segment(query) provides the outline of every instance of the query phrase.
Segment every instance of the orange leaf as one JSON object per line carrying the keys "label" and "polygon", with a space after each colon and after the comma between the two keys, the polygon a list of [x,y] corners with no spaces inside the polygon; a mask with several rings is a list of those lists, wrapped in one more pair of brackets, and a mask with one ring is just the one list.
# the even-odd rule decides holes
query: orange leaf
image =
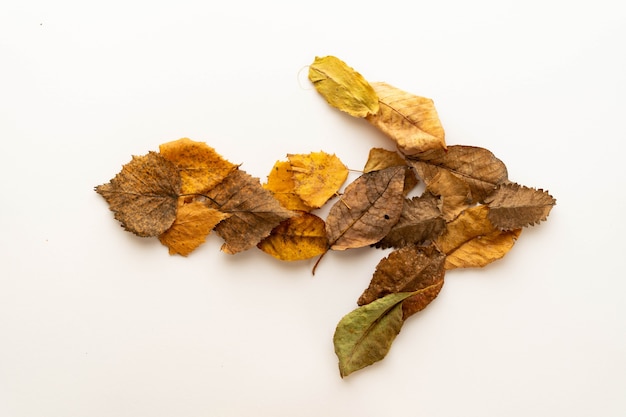
{"label": "orange leaf", "polygon": [[348,170],[338,157],[322,152],[314,152],[309,154],[291,154],[287,155],[290,163],[293,177],[295,184],[295,193],[309,206],[313,208],[318,208],[325,204],[333,195],[335,195],[348,176]]}
{"label": "orange leaf", "polygon": [[328,241],[325,228],[325,222],[316,215],[308,213],[304,213],[290,218],[284,221],[272,231],[270,235],[258,244],[259,249],[280,260],[287,261],[294,261],[307,259],[321,255],[328,250]]}
{"label": "orange leaf", "polygon": [[295,185],[291,163],[288,161],[277,161],[268,176],[267,183],[263,185],[264,188],[270,191],[277,200],[286,208],[290,210],[296,210],[308,212],[312,210],[295,192]]}

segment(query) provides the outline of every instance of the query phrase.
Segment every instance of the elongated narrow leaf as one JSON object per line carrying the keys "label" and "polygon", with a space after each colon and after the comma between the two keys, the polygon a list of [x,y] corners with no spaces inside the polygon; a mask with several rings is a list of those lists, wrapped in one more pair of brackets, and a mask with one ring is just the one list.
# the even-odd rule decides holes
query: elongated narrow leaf
{"label": "elongated narrow leaf", "polygon": [[343,196],[331,208],[326,221],[326,228],[329,240],[330,248],[334,250],[341,250],[366,246],[377,242],[384,237],[398,220],[402,209],[404,180],[406,167],[392,167],[380,171],[376,171],[365,174],[358,178],[347,187]]}
{"label": "elongated narrow leaf", "polygon": [[509,230],[533,225],[545,220],[549,214],[556,201],[548,192],[527,187],[514,183],[506,183],[498,187],[494,193],[489,196],[485,202],[490,208],[488,217],[495,226],[503,230]]}
{"label": "elongated narrow leaf", "polygon": [[383,359],[389,351],[393,341],[401,329],[403,321],[402,301],[416,294],[413,292],[391,294],[356,309],[342,318],[338,324],[333,339],[336,354],[339,360],[339,370],[342,378],[356,371]]}

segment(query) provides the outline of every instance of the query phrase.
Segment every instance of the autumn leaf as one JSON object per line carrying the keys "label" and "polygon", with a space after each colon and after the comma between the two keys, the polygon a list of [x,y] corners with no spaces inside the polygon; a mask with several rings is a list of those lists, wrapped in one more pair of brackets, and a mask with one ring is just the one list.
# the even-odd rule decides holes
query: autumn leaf
{"label": "autumn leaf", "polygon": [[380,171],[376,171],[364,174],[347,186],[343,195],[330,209],[326,222],[326,228],[331,249],[336,250],[342,250],[366,246],[377,242],[387,234],[398,220],[402,210],[404,178],[406,167],[392,167]]}
{"label": "autumn leaf", "polygon": [[178,140],[159,145],[160,153],[167,159],[175,164],[179,170],[182,181],[182,193],[187,194],[202,194],[209,190],[219,183],[231,172],[237,168],[237,166],[222,158],[213,148],[209,147],[206,143],[193,141],[187,138],[183,138]]}
{"label": "autumn leaf", "polygon": [[506,183],[501,185],[484,201],[490,208],[488,216],[489,220],[498,228],[504,230],[510,230],[533,225],[545,220],[549,214],[556,201],[548,192],[527,187],[514,183]]}
{"label": "autumn leaf", "polygon": [[274,228],[269,236],[261,241],[258,246],[261,250],[280,260],[287,261],[294,261],[307,259],[321,255],[328,250],[328,241],[325,228],[325,222],[316,215],[308,213],[301,213],[282,222],[275,228]]}
{"label": "autumn leaf", "polygon": [[327,56],[325,57],[316,57],[314,61],[309,68],[309,79],[314,85],[316,89],[325,99],[330,105],[355,117],[365,117],[366,115],[376,113],[379,108],[378,98],[372,86],[357,72],[341,60],[333,56]]}
{"label": "autumn leaf", "polygon": [[426,307],[438,294],[443,285],[445,272],[444,267],[445,255],[433,246],[422,247],[417,245],[409,245],[391,252],[388,257],[381,260],[376,268],[369,286],[358,300],[358,305],[364,305],[392,293],[418,291],[415,295],[406,299],[403,304],[403,315],[404,319]]}
{"label": "autumn leaf", "polygon": [[206,237],[217,224],[229,216],[198,201],[194,201],[188,204],[180,204],[177,213],[176,219],[172,225],[166,232],[159,236],[161,243],[168,247],[170,254],[179,254],[183,256],[187,256],[205,241]]}
{"label": "autumn leaf", "polygon": [[286,208],[290,210],[296,210],[308,212],[312,210],[312,207],[308,206],[298,195],[295,191],[296,186],[293,177],[293,173],[291,163],[288,161],[277,161],[268,176],[267,183],[263,185],[264,188],[270,191],[275,198]]}
{"label": "autumn leaf", "polygon": [[[507,167],[487,149],[471,146],[456,145],[449,146],[447,150],[433,150],[414,155],[409,160],[409,164],[415,168],[420,178],[425,182],[428,188],[434,181],[449,180],[442,176],[441,171],[446,172],[456,179],[466,183],[470,191],[470,203],[482,202],[490,194],[494,191],[496,186],[507,180]],[[457,184],[450,187],[458,188]]]}
{"label": "autumn leaf", "polygon": [[[394,151],[390,151],[382,148],[372,148],[369,153],[367,161],[363,171],[365,173],[376,171],[395,166],[407,166],[407,162],[401,155]],[[407,170],[405,176],[404,195],[408,194],[419,182],[413,170]]]}
{"label": "autumn leaf", "polygon": [[97,186],[94,190],[104,197],[117,220],[121,222],[125,229],[141,237],[157,236],[166,231],[173,223],[176,217],[178,199],[181,189],[181,179],[176,166],[158,153],[151,152],[143,156],[133,156],[131,161],[122,167],[122,169],[109,183]]}
{"label": "autumn leaf", "polygon": [[434,105],[433,100],[411,94],[385,83],[380,82],[371,84],[379,98],[379,111],[371,114],[366,117],[369,122],[395,141],[401,152],[406,155],[412,155],[429,150],[446,148],[445,139],[445,133]]}
{"label": "autumn leaf", "polygon": [[431,193],[441,198],[441,212],[443,217],[446,221],[450,221],[457,217],[461,212],[473,205],[469,184],[461,177],[454,174],[450,171],[441,168],[430,180],[427,184],[426,190]]}
{"label": "autumn leaf", "polygon": [[521,230],[507,231],[499,231],[488,219],[489,207],[484,205],[479,205],[466,210],[458,218],[447,224],[446,231],[437,239],[437,244],[441,251],[447,255],[445,265],[446,270],[462,267],[482,267],[502,257],[511,249]]}
{"label": "autumn leaf", "polygon": [[207,193],[208,198],[206,202],[208,206],[231,215],[215,227],[215,232],[225,240],[222,250],[227,253],[232,254],[243,251],[255,246],[264,238],[281,222],[292,216],[293,212],[283,208],[270,192],[264,189],[257,178],[251,176],[242,170],[234,170],[223,181]]}
{"label": "autumn leaf", "polygon": [[387,354],[394,340],[401,330],[403,322],[402,302],[416,293],[413,292],[405,292],[391,294],[360,307],[349,313],[340,320],[333,337],[335,352],[339,360],[339,370],[342,378],[354,372],[383,359]]}
{"label": "autumn leaf", "polygon": [[404,200],[402,211],[398,221],[384,238],[374,245],[379,248],[387,248],[391,247],[398,248],[406,246],[411,244],[422,243],[429,240],[434,241],[445,229],[445,221],[442,216],[439,206],[439,199],[429,193],[425,193],[421,196]]}
{"label": "autumn leaf", "polygon": [[292,175],[295,185],[294,192],[303,200],[306,205],[314,208],[318,208],[325,204],[331,197],[335,195],[347,178],[348,174],[348,169],[335,154],[331,155],[324,152],[314,152],[307,154],[287,154],[291,167]]}

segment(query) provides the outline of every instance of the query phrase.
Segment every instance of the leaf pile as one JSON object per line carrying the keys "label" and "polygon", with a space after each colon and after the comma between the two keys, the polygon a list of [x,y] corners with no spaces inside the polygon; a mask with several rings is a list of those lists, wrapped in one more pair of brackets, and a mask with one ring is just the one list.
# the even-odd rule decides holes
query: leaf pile
{"label": "leaf pile", "polygon": [[[429,305],[441,291],[446,271],[458,268],[482,267],[504,256],[512,247],[523,229],[545,220],[556,201],[548,192],[520,185],[509,180],[506,165],[487,149],[463,145],[446,145],[445,134],[432,100],[411,94],[384,83],[371,83],[336,57],[315,58],[309,69],[309,78],[323,98],[333,107],[366,121],[389,137],[398,151],[376,148],[370,151],[363,173],[341,191],[348,176],[348,169],[337,156],[320,151],[307,154],[287,154],[286,160],[276,162],[264,184],[224,158],[206,144],[185,138],[160,145],[159,151],[133,157],[110,182],[96,187],[125,229],[141,237],[157,237],[173,254],[188,255],[204,242],[213,229],[224,241],[222,251],[233,254],[256,247],[279,260],[296,261],[318,257],[318,262],[326,252],[370,246],[391,250],[375,269],[370,284],[358,299],[358,307],[340,320],[335,331],[334,344],[342,377],[383,359],[406,320]],[[312,212],[334,200],[325,220]],[[420,196],[411,196],[421,180],[426,190]]]}

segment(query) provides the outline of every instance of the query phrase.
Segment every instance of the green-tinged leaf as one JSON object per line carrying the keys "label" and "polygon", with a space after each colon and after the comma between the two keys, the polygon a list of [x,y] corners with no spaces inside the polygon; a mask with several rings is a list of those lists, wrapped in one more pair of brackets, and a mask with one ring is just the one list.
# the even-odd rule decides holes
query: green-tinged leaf
{"label": "green-tinged leaf", "polygon": [[309,79],[314,85],[316,89],[326,100],[330,105],[355,117],[364,117],[370,114],[374,114],[378,112],[379,106],[378,98],[373,88],[360,74],[350,67],[344,62],[333,56],[327,56],[325,57],[316,57],[313,63],[309,68]]}
{"label": "green-tinged leaf", "polygon": [[400,331],[403,323],[402,302],[417,293],[413,292],[404,292],[391,294],[356,309],[344,316],[338,324],[334,336],[335,351],[339,361],[340,374],[342,378],[356,371],[383,359],[389,351],[393,341]]}

